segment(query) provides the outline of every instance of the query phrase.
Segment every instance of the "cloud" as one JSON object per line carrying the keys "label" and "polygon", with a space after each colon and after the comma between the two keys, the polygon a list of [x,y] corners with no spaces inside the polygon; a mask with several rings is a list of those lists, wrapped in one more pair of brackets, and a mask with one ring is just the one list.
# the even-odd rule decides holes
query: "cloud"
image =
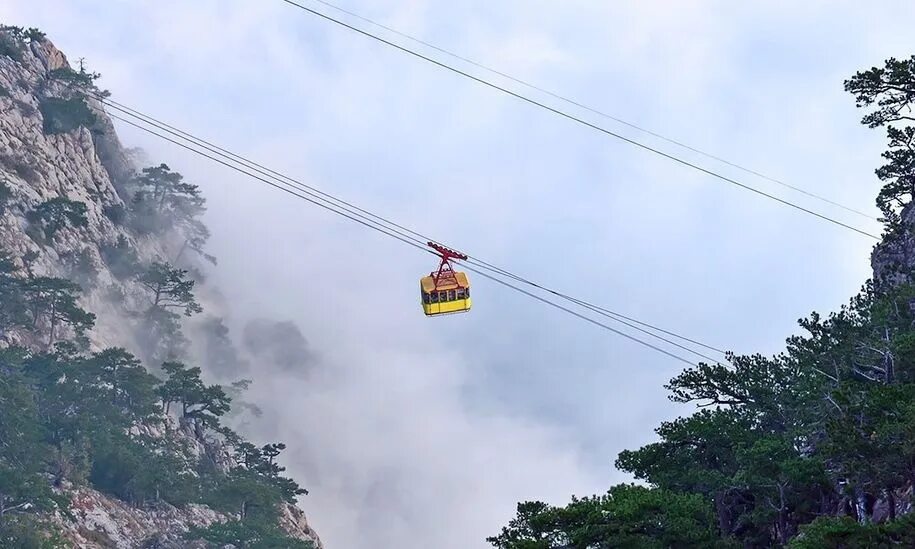
{"label": "cloud", "polygon": [[[51,1],[0,4],[0,18],[41,27],[72,56],[86,56],[115,97],[501,266],[611,308],[736,351],[776,352],[801,315],[836,308],[867,278],[870,241],[647,153],[273,2],[203,2]],[[249,319],[293,320],[316,355],[305,376],[283,370],[264,357],[251,396],[265,411],[257,434],[289,444],[286,464],[312,492],[301,504],[330,547],[479,547],[510,518],[516,500],[533,498],[561,502],[573,493],[598,492],[625,478],[610,467],[617,451],[649,441],[656,422],[688,410],[670,405],[661,386],[681,365],[476,278],[475,311],[463,317],[431,320],[421,317],[416,292],[419,277],[433,267],[424,255],[123,127],[124,142],[141,146],[203,186],[210,201],[211,247],[221,260],[211,279],[224,293],[233,335],[240,337]],[[723,1],[610,3],[608,2],[348,2],[346,7],[616,115],[811,190],[871,211],[882,136],[861,127],[851,99],[842,90],[842,79],[891,55],[910,55],[910,1],[868,6],[848,1],[736,3]],[[572,106],[564,109],[830,215],[872,229],[866,221]]]}

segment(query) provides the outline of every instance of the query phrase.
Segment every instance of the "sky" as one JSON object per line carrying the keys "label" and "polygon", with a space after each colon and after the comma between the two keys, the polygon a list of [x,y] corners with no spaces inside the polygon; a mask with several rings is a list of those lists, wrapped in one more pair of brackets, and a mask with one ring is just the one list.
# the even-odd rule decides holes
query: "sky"
{"label": "sky", "polygon": [[[838,309],[868,278],[871,240],[548,113],[276,1],[1,0],[1,21],[40,28],[73,60],[84,57],[114,98],[511,271],[598,304],[736,352],[776,353],[804,315]],[[312,492],[300,504],[328,547],[479,548],[512,517],[516,502],[533,498],[558,504],[632,479],[612,467],[618,451],[651,442],[657,423],[692,411],[669,402],[663,386],[683,364],[474,276],[474,310],[467,315],[427,320],[418,306],[417,279],[434,268],[430,257],[119,124],[124,145],[142,147],[153,162],[165,162],[202,187],[209,201],[210,249],[220,259],[208,282],[223,295],[218,307],[236,335],[251,318],[293,321],[306,339],[310,358],[292,372],[262,359],[249,398],[264,408],[264,417],[251,423],[254,436],[285,441],[288,471]],[[841,82],[859,70],[913,53],[910,28],[915,12],[912,2],[791,1],[483,2],[339,0],[340,6],[613,115],[876,216],[873,204],[883,135],[867,128]],[[608,128],[870,232],[880,232],[877,223],[719,163],[469,66],[458,65]],[[315,0],[300,0],[307,6],[340,16]]]}

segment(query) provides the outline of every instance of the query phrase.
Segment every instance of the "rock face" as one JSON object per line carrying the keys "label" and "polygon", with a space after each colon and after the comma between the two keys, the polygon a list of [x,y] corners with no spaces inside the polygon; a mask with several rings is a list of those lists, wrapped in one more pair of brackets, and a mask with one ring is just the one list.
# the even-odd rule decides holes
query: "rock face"
{"label": "rock face", "polygon": [[896,233],[886,235],[875,247],[871,256],[871,263],[875,281],[880,284],[896,285],[910,280],[910,273],[915,272],[915,209],[910,203],[901,213],[901,226]]}
{"label": "rock face", "polygon": [[[0,180],[11,193],[0,213],[0,249],[12,254],[19,267],[37,275],[59,276],[76,279],[75,274],[91,275],[84,285],[83,307],[97,315],[96,325],[89,335],[92,350],[113,346],[135,349],[130,323],[125,321],[125,311],[149,298],[135,280],[115,277],[103,258],[103,250],[120,238],[128,241],[142,259],[169,258],[168,244],[154,237],[139,238],[115,221],[113,213],[124,206],[123,185],[135,172],[109,120],[98,102],[88,101],[97,119],[92,128],[80,127],[67,132],[48,135],[44,132],[40,100],[65,84],[48,78],[52,70],[70,68],[66,57],[47,40],[29,42],[18,60],[0,54]],[[163,503],[139,509],[87,487],[62,487],[72,501],[70,517],[60,513],[50,517],[73,546],[87,549],[147,547],[170,548],[199,546],[180,539],[189,527],[203,527],[230,518],[201,505],[189,505],[181,509]],[[63,226],[51,239],[36,239],[26,215],[37,205],[58,196],[85,203],[88,222],[84,227]],[[323,546],[300,509],[290,505],[282,510],[282,528],[295,538],[312,542],[318,549]],[[228,452],[189,429],[174,426],[191,445],[196,445],[198,454],[207,454],[217,466],[228,464]],[[22,345],[40,349],[42,344],[21,333],[10,332],[0,335],[0,347]]]}
{"label": "rock face", "polygon": [[190,526],[206,527],[216,522],[225,521],[226,517],[202,505],[190,504],[181,509],[163,503],[140,512],[124,503],[93,490],[80,488],[70,491],[72,519],[65,519],[58,514],[54,519],[55,523],[66,532],[67,538],[81,548],[110,547],[126,548],[141,547],[154,547],[164,549],[205,547],[205,544],[183,541],[180,534]]}

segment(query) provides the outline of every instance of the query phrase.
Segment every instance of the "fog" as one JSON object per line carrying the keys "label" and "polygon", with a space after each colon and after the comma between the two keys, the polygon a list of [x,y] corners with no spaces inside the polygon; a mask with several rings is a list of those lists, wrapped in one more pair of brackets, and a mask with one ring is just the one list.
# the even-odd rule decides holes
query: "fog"
{"label": "fog", "polygon": [[[499,265],[614,309],[738,352],[777,352],[802,315],[838,308],[868,276],[869,240],[691,171],[449,74],[274,2],[133,2],[8,0],[0,4],[2,20],[41,28],[72,58],[85,56],[117,99]],[[517,500],[536,499],[559,503],[630,480],[611,466],[618,452],[651,441],[658,422],[690,411],[669,403],[662,385],[683,365],[473,276],[475,309],[467,315],[427,320],[418,306],[417,280],[435,266],[421,253],[124,126],[118,126],[124,145],[142,147],[153,162],[164,161],[202,187],[209,201],[210,251],[220,259],[206,279],[206,314],[222,315],[252,385],[246,398],[263,411],[243,418],[243,429],[259,442],[284,441],[287,470],[310,492],[300,503],[328,547],[480,548],[511,518]],[[809,190],[872,212],[882,135],[860,126],[852,98],[842,91],[843,79],[890,56],[910,55],[914,5],[900,1],[869,8],[853,2],[650,2],[372,2],[351,0],[350,9]],[[610,127],[872,232],[876,224],[616,125]]]}

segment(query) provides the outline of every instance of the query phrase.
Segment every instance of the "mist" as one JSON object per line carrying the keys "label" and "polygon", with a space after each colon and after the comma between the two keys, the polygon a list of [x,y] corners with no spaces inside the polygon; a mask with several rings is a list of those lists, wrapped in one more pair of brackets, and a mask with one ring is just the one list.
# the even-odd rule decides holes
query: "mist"
{"label": "mist", "polygon": [[[495,534],[513,514],[516,501],[542,498],[559,503],[574,493],[582,494],[600,490],[610,481],[610,466],[602,472],[588,468],[580,444],[558,425],[468,403],[474,372],[467,352],[453,342],[468,337],[466,323],[410,318],[421,313],[411,290],[419,283],[394,285],[383,299],[368,294],[361,301],[348,290],[365,283],[366,271],[357,269],[336,279],[341,287],[335,292],[319,275],[292,286],[270,279],[309,269],[303,264],[320,256],[311,250],[302,257],[286,256],[284,273],[278,273],[255,253],[214,270],[214,283],[239,297],[226,296],[235,344],[246,367],[238,375],[255,381],[243,397],[260,408],[261,415],[242,414],[238,429],[258,442],[284,441],[288,447],[282,461],[289,473],[311,492],[301,502],[329,547],[483,547],[485,536]],[[282,301],[256,288],[277,284],[286,289]],[[401,312],[386,303],[397,298],[415,306]],[[255,229],[237,237],[253,242],[267,237]],[[296,248],[293,244],[269,248],[271,254]],[[244,240],[233,240],[232,247],[248,248]],[[358,323],[343,322],[343,316],[358,317]],[[372,276],[384,277],[380,266]]]}
{"label": "mist", "polygon": [[[777,352],[801,315],[836,309],[868,276],[869,241],[618,143],[273,3],[164,1],[155,4],[47,1],[0,4],[0,16],[11,22],[42,28],[63,50],[85,56],[117,99],[493,263],[597,303],[737,352]],[[236,418],[246,435],[259,442],[285,441],[288,472],[311,493],[299,502],[328,547],[479,548],[511,518],[516,502],[532,498],[558,504],[629,479],[612,468],[618,451],[650,442],[657,422],[691,411],[668,402],[663,386],[683,365],[474,277],[474,310],[467,315],[427,320],[419,309],[418,280],[435,267],[424,255],[124,126],[117,127],[126,146],[142,146],[153,163],[166,162],[204,190],[217,267],[206,269],[204,313],[222,318],[236,355],[221,358],[235,366],[209,375],[254,380],[245,397],[262,411]],[[638,123],[871,213],[881,136],[860,127],[853,100],[842,91],[842,79],[891,55],[908,54],[913,7],[909,1],[868,7],[851,2],[768,2],[750,6],[710,0],[676,6],[659,1],[627,5],[526,3],[350,2],[346,7]],[[724,173],[867,229],[867,222],[731,168],[716,166]],[[189,333],[197,357],[207,362],[204,342]],[[879,20],[882,33],[860,31]],[[613,129],[641,139],[630,127]]]}

